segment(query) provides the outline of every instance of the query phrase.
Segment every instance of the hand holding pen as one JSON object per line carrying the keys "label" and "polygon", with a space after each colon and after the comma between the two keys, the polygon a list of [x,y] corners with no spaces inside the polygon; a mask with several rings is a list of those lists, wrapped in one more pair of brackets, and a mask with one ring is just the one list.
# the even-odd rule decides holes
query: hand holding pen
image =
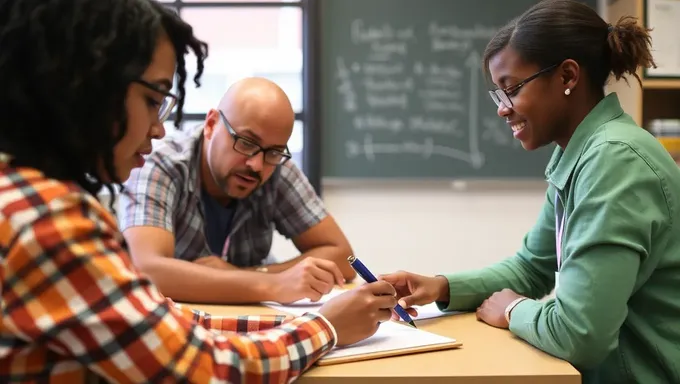
{"label": "hand holding pen", "polygon": [[[373,283],[377,281],[376,277],[375,277],[361,261],[353,255],[348,256],[348,261],[352,267],[357,273],[363,279],[368,283]],[[397,304],[394,308],[394,312],[407,323],[416,328],[415,322],[411,318],[408,312],[401,305]]]}
{"label": "hand holding pen", "polygon": [[394,294],[395,290],[388,282],[380,281],[372,284],[365,284],[334,297],[328,301],[318,310],[333,326],[337,335],[337,346],[343,346],[350,345],[369,337],[376,333],[381,322],[389,321],[393,313],[392,309],[398,303]]}
{"label": "hand holding pen", "polygon": [[395,288],[400,305],[408,310],[412,310],[411,307],[415,305],[420,306],[429,304],[433,302],[448,303],[450,294],[448,280],[443,276],[425,276],[403,271],[393,273],[379,276],[379,280],[388,282]]}

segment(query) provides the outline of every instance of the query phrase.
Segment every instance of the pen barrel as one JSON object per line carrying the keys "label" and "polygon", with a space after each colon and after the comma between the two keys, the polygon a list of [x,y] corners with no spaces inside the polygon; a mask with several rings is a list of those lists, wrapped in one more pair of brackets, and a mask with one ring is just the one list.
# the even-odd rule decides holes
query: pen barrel
{"label": "pen barrel", "polygon": [[[376,277],[368,270],[360,260],[353,255],[350,255],[347,259],[350,264],[360,277],[368,283],[372,283],[377,281]],[[412,320],[409,315],[404,308],[398,304],[394,309],[397,314],[405,321],[412,322]]]}
{"label": "pen barrel", "polygon": [[353,268],[360,276],[364,280],[368,283],[371,283],[377,281],[376,277],[371,273],[359,259],[353,256],[349,256],[348,260]]}
{"label": "pen barrel", "polygon": [[398,304],[397,305],[394,309],[400,317],[406,321],[411,321],[411,319],[405,309]]}

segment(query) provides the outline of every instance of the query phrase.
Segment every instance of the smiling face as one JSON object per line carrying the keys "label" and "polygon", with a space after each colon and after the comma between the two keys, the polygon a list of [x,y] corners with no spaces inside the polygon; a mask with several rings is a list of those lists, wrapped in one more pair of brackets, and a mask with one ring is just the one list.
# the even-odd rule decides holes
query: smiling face
{"label": "smiling face", "polygon": [[175,72],[176,60],[175,51],[171,43],[163,33],[158,42],[150,64],[139,80],[130,84],[126,96],[127,129],[124,136],[114,147],[114,163],[117,174],[119,180],[124,181],[129,177],[131,170],[144,164],[143,156],[151,152],[152,148],[151,139],[161,139],[165,133],[163,125],[159,118],[159,111],[164,103],[168,101],[168,93],[172,86],[172,80]]}
{"label": "smiling face", "polygon": [[567,97],[563,91],[570,85],[567,77],[563,76],[564,64],[557,65],[550,69],[526,63],[512,48],[507,47],[501,50],[490,59],[488,68],[493,82],[499,89],[505,89],[512,105],[508,106],[501,102],[497,112],[500,117],[505,119],[512,130],[515,138],[519,140],[526,150],[533,150],[549,144],[554,141],[559,141],[566,125]]}

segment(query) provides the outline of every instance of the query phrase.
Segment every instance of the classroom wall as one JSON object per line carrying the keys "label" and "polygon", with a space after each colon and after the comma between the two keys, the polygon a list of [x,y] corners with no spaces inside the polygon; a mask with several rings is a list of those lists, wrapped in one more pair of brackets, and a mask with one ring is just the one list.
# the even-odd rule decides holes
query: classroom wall
{"label": "classroom wall", "polygon": [[[354,252],[376,273],[385,273],[400,269],[426,274],[458,271],[482,267],[511,255],[516,251],[524,234],[533,224],[541,207],[545,192],[545,182],[483,185],[431,186],[422,187],[414,185],[369,185],[325,186],[323,197],[327,206],[351,242]],[[279,258],[294,256],[297,250],[281,236],[276,237],[272,253]]]}

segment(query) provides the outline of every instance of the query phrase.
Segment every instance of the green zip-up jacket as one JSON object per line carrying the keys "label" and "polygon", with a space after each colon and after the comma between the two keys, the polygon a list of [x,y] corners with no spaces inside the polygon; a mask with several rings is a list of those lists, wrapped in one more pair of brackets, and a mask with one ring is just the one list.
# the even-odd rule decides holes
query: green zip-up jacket
{"label": "green zip-up jacket", "polygon": [[[608,94],[587,116],[578,127],[565,149],[556,148],[546,170],[549,185],[542,210],[535,225],[525,237],[516,255],[485,269],[449,275],[450,301],[447,306],[439,303],[442,310],[474,310],[494,292],[507,288],[530,298],[517,305],[511,312],[510,331],[539,349],[569,362],[582,373],[583,383],[680,383],[680,169],[662,145],[623,111],[615,94]],[[538,301],[555,288],[555,274],[557,270],[555,202],[556,191],[564,205],[565,222],[562,239],[562,259],[557,290],[553,299]]]}

